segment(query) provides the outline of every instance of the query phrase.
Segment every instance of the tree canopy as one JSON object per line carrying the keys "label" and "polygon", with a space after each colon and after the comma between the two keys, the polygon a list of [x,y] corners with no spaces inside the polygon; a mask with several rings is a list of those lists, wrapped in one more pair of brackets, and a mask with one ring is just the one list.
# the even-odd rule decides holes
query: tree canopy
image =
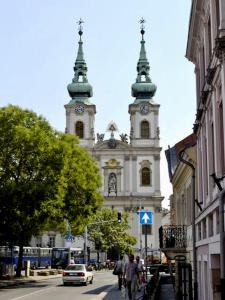
{"label": "tree canopy", "polygon": [[136,238],[126,232],[130,228],[128,221],[128,214],[124,212],[122,216],[122,221],[118,224],[117,215],[117,211],[113,210],[109,208],[104,208],[97,211],[93,217],[91,222],[88,226],[88,233],[89,239],[97,245],[100,251],[106,251],[112,249],[118,249],[118,252],[123,254],[126,253],[130,253],[133,251],[133,247],[136,243]]}
{"label": "tree canopy", "polygon": [[101,185],[100,175],[96,164],[87,151],[78,146],[78,141],[75,136],[61,133],[54,130],[42,116],[37,116],[34,112],[11,105],[0,109],[0,229],[0,243],[6,243],[24,245],[28,243],[32,235],[36,235],[48,225],[55,226],[61,224],[65,219],[70,222],[72,228],[72,232],[76,233],[81,232],[84,225],[82,220],[88,220],[102,203],[102,197],[98,191]]}

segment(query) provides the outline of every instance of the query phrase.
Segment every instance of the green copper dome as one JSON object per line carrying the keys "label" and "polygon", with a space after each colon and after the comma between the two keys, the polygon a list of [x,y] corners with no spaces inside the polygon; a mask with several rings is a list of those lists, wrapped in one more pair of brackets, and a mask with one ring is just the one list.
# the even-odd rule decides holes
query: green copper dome
{"label": "green copper dome", "polygon": [[80,34],[80,39],[78,43],[79,44],[77,56],[74,67],[74,78],[72,79],[72,83],[68,84],[67,89],[70,96],[73,100],[77,99],[79,101],[87,101],[87,97],[88,98],[93,96],[93,92],[91,84],[88,83],[87,76],[87,67],[86,63],[84,59],[83,48],[83,42],[81,38],[81,37],[83,33],[81,26],[80,25],[79,36]]}
{"label": "green copper dome", "polygon": [[133,97],[146,99],[147,98],[152,98],[154,95],[156,91],[157,87],[154,83],[146,82],[137,82],[133,84],[132,85],[132,95]]}
{"label": "green copper dome", "polygon": [[143,37],[145,32],[142,25],[141,31],[142,37],[141,43],[141,47],[139,59],[137,65],[137,71],[138,73],[136,81],[132,86],[132,96],[136,98],[135,102],[141,102],[143,98],[143,101],[146,101],[146,99],[150,99],[154,96],[157,89],[157,86],[153,83],[152,82],[149,76],[149,72],[150,68],[148,60],[146,54],[145,46],[145,42]]}

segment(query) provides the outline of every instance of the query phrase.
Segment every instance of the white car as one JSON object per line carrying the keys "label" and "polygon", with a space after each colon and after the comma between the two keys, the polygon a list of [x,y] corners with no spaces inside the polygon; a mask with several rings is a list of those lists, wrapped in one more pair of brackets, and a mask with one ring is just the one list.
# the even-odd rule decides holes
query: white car
{"label": "white car", "polygon": [[93,273],[90,267],[88,267],[84,264],[69,264],[65,269],[62,276],[63,283],[64,285],[69,284],[82,284],[87,285],[88,283],[92,284],[93,282]]}

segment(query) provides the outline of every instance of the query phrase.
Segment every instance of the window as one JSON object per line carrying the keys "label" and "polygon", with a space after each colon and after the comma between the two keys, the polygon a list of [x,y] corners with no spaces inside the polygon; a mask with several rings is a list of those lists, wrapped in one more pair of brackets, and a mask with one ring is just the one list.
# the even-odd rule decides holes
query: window
{"label": "window", "polygon": [[202,239],[201,230],[201,224],[200,222],[197,226],[198,230],[198,240],[200,241]]}
{"label": "window", "polygon": [[214,232],[213,231],[213,214],[211,214],[213,213],[209,214],[208,219],[208,229],[209,237],[213,236]]}
{"label": "window", "polygon": [[219,0],[215,0],[216,14],[217,29],[220,25],[220,7]]}
{"label": "window", "polygon": [[219,217],[219,210],[217,207],[216,212],[216,234],[219,234],[219,226],[220,222]]}
{"label": "window", "polygon": [[146,167],[144,167],[143,169],[142,167],[141,174],[141,185],[147,186],[151,185],[151,172],[150,168]]}
{"label": "window", "polygon": [[206,218],[204,218],[202,222],[202,237],[204,240],[207,236],[206,235]]}
{"label": "window", "polygon": [[79,121],[78,121],[75,126],[75,133],[78,137],[82,139],[83,137],[84,139],[84,127],[83,122]]}
{"label": "window", "polygon": [[[221,160],[220,158],[221,164],[221,174],[224,174],[225,169],[224,166],[225,165],[224,162],[224,134],[223,117],[223,107],[222,100],[219,107],[219,122],[220,130],[219,128],[220,132],[219,131],[220,139],[219,138],[220,145],[220,154]],[[220,94],[221,96],[221,93]]]}
{"label": "window", "polygon": [[142,121],[141,124],[141,138],[142,138],[146,139],[150,137],[150,133],[149,122],[147,121]]}
{"label": "window", "polygon": [[208,27],[207,30],[208,28],[208,43],[209,57],[209,62],[211,57],[212,51],[212,45],[211,30],[211,21],[209,17],[208,24],[207,23]]}
{"label": "window", "polygon": [[147,235],[152,235],[152,225],[150,224],[144,224],[146,225],[142,225],[142,234],[146,235],[144,234],[146,234],[146,229],[147,231]]}
{"label": "window", "polygon": [[49,239],[49,247],[52,247],[50,248],[55,247],[55,236],[50,236]]}

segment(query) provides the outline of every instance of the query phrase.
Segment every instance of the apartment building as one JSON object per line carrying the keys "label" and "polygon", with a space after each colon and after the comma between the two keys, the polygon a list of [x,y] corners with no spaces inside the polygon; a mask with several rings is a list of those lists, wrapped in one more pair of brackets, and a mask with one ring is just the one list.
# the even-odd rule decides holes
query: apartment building
{"label": "apartment building", "polygon": [[220,281],[222,276],[220,267],[221,261],[220,247],[219,208],[220,190],[225,188],[225,180],[223,177],[225,173],[225,160],[224,149],[225,133],[224,135],[225,121],[224,112],[225,106],[225,0],[193,0],[192,4],[189,27],[186,56],[195,66],[196,86],[196,118],[194,126],[194,132],[197,136],[197,199],[201,206],[201,210],[197,207],[195,212],[196,216],[195,222],[196,226],[196,246],[197,266],[198,288],[198,299],[206,300],[219,299],[224,299],[221,293],[221,286]]}

